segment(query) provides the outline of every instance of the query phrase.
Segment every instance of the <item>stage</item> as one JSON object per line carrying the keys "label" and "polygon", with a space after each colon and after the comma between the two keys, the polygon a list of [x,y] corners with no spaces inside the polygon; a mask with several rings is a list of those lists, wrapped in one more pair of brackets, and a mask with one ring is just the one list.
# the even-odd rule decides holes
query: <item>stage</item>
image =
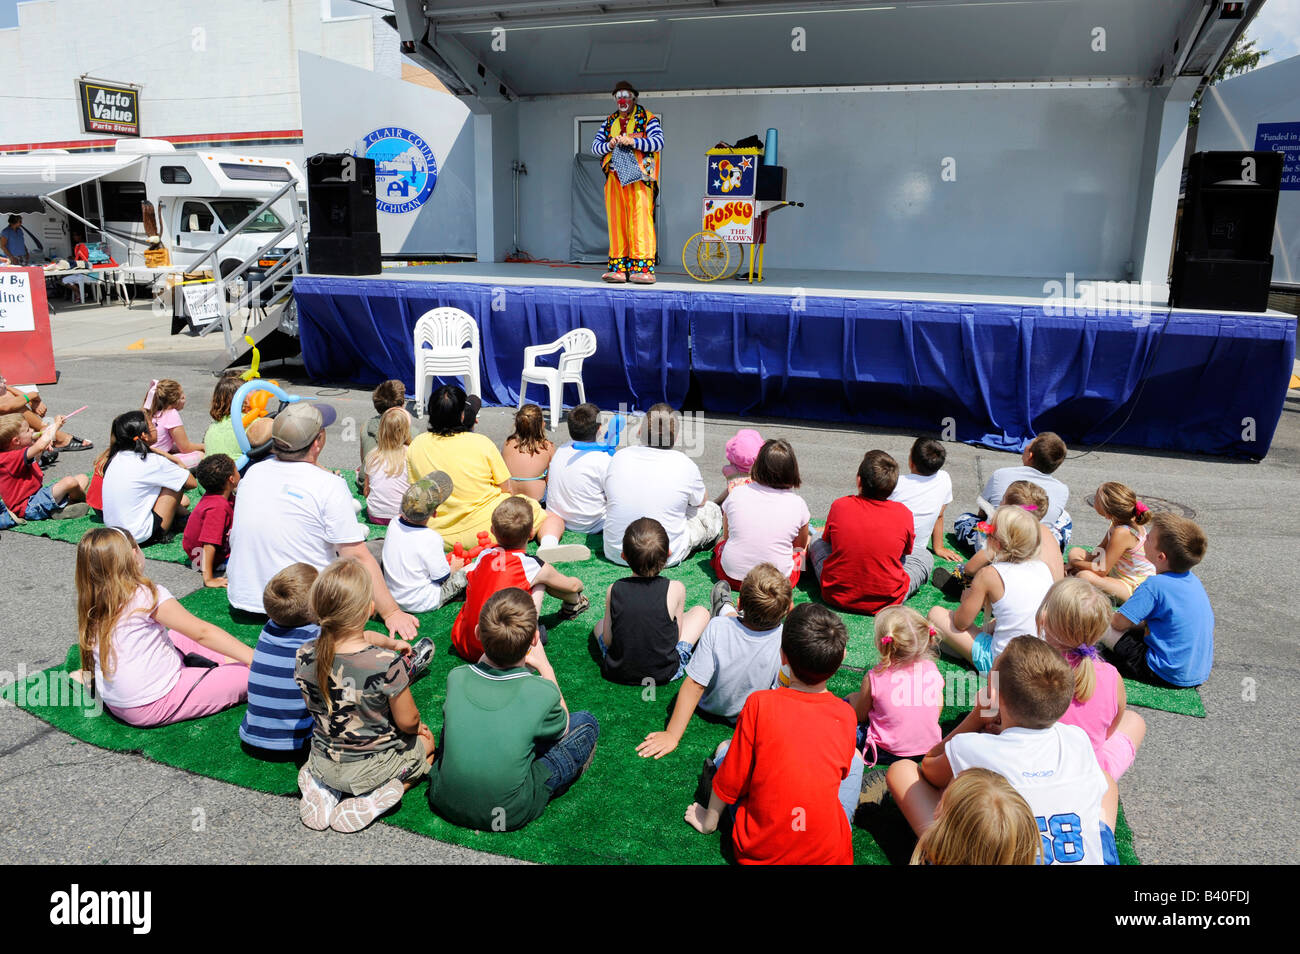
{"label": "stage", "polygon": [[[703,411],[897,427],[1005,450],[1020,449],[1035,433],[1054,429],[1073,446],[1116,444],[1259,459],[1266,454],[1281,412],[1294,359],[1296,319],[1288,315],[1171,310],[1122,286],[1102,285],[1091,296],[1065,276],[1057,279],[769,268],[761,286],[737,281],[694,282],[674,262],[662,269],[654,286],[610,285],[599,281],[603,267],[539,263],[467,263],[393,268],[376,277],[302,275],[293,283],[304,361],[314,379],[369,386],[394,376],[413,388],[412,328],[422,312],[448,304],[473,314],[480,325],[482,396],[487,404],[517,405],[524,346],[552,341],[573,327],[594,329],[600,348],[584,365],[587,398],[604,408],[644,409],[662,400],[680,408],[690,391]],[[545,389],[535,388],[528,397],[544,405]]]}

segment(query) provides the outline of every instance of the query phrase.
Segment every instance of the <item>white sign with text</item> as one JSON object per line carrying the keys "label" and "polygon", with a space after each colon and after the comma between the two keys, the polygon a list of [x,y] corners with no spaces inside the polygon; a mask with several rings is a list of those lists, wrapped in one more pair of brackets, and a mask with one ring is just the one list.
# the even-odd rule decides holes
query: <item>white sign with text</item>
{"label": "white sign with text", "polygon": [[11,272],[0,275],[0,332],[33,332],[35,328],[31,289],[27,273]]}

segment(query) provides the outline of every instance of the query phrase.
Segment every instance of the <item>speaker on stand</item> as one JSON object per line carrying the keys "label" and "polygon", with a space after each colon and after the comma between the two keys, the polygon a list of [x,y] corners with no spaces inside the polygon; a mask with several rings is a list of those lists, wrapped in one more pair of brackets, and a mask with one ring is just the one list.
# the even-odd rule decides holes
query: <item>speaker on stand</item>
{"label": "speaker on stand", "polygon": [[344,154],[316,154],[307,160],[307,182],[310,234],[308,239],[307,260],[309,272],[344,275],[372,275],[381,273],[380,237],[377,228],[377,212],[375,188],[375,165],[373,160]]}
{"label": "speaker on stand", "polygon": [[1253,312],[1266,312],[1273,267],[1272,242],[1283,167],[1283,154],[1275,152],[1203,152],[1194,154],[1189,165],[1183,212],[1175,251],[1171,281],[1170,302],[1174,307]]}

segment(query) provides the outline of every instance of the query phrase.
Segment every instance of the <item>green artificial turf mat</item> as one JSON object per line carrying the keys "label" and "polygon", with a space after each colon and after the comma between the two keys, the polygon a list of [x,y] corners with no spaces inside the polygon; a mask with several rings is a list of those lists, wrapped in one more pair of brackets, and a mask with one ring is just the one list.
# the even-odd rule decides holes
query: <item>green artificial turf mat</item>
{"label": "green artificial turf mat", "polygon": [[[52,519],[33,521],[11,528],[13,532],[44,537],[76,545],[89,529],[103,525],[103,521],[91,511],[87,516],[62,520]],[[150,559],[186,565],[188,560],[183,550],[181,534],[177,533],[172,540],[143,548],[144,555]],[[355,499],[360,500],[363,505],[361,516],[365,518],[364,498],[359,494],[355,471],[343,471],[342,475]],[[366,523],[369,533],[368,540],[380,539],[385,535],[386,527]],[[192,500],[196,505],[202,493],[201,489],[189,491]]]}
{"label": "green artificial turf mat", "polygon": [[[428,810],[425,785],[419,785],[382,821],[446,842],[536,862],[574,864],[702,864],[723,862],[720,835],[701,836],[684,823],[683,813],[692,800],[703,761],[732,728],[694,716],[678,749],[658,761],[639,758],[634,749],[647,733],[664,728],[678,684],[650,689],[612,684],[601,677],[589,633],[601,613],[605,587],[629,571],[603,559],[600,536],[584,538],[594,555],[588,563],[563,567],[581,577],[592,599],[592,609],[574,621],[558,622],[558,601],[548,597],[541,616],[550,633],[547,650],[570,710],[591,710],[600,722],[600,740],[591,769],[538,819],[519,832],[474,832],[446,823]],[[90,718],[79,705],[51,705],[56,690],[69,699],[67,670],[80,668],[74,645],[64,666],[27,678],[20,707],[77,738],[106,749],[142,754],[152,760],[262,792],[297,795],[295,765],[263,762],[242,752],[237,732],[245,706],[191,722],[145,730],[128,727],[104,713]],[[854,856],[858,864],[906,863],[915,841],[891,799],[882,806],[863,806],[853,830]],[[448,633],[461,603],[420,615],[421,633],[433,637],[438,648],[429,673],[412,687],[423,718],[438,735],[447,672],[464,662],[448,653]],[[193,614],[220,626],[252,646],[261,627],[246,614],[230,611],[225,589],[204,589],[180,600]],[[869,618],[844,614],[851,636],[846,666],[831,680],[830,690],[842,695],[857,689],[864,669],[876,660]],[[706,604],[714,581],[706,552],[664,573],[686,583],[688,604]],[[1121,815],[1117,833],[1122,863],[1137,864],[1131,834]],[[939,666],[959,689],[969,684],[968,671],[945,660]],[[941,597],[928,586],[910,604],[923,612]],[[946,705],[941,715],[947,729],[969,706]],[[801,582],[795,602],[816,598],[815,582],[810,593]],[[19,687],[10,684],[0,694],[14,701]],[[42,699],[32,697],[37,685],[51,694]],[[585,542],[579,535],[566,534],[565,542]]]}

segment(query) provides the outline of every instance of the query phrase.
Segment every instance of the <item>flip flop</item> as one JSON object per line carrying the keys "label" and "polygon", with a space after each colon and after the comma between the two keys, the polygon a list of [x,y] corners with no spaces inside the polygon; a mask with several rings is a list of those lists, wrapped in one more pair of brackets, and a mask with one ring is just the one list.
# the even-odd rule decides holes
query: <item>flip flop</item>
{"label": "flip flop", "polygon": [[73,436],[66,445],[56,446],[52,449],[62,452],[67,452],[89,450],[94,448],[94,444],[79,437]]}

